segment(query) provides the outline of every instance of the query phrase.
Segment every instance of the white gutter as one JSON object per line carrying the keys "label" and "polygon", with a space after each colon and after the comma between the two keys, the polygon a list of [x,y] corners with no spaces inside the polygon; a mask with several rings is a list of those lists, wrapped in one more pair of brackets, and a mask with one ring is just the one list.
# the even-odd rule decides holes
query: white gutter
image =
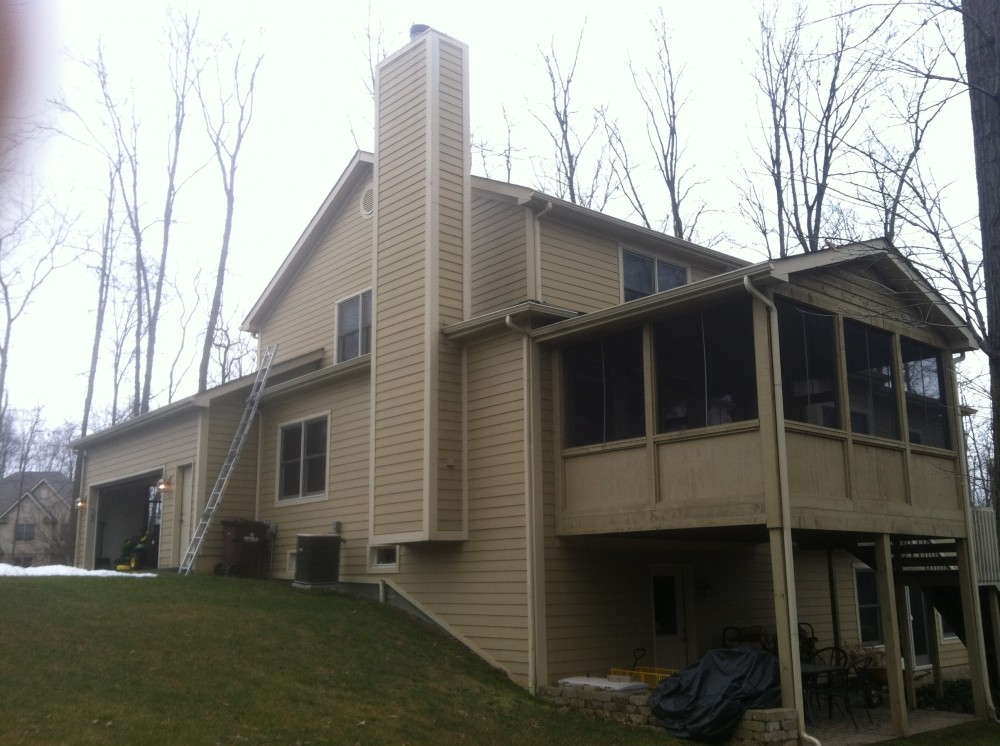
{"label": "white gutter", "polygon": [[[751,282],[749,276],[745,275],[742,281],[748,293],[767,307],[770,330],[769,348],[771,357],[771,375],[773,383],[773,401],[778,462],[779,500],[781,514],[784,563],[784,589],[788,611],[788,625],[790,638],[798,628],[796,595],[794,581],[793,547],[791,533],[790,491],[788,480],[788,458],[784,422],[782,387],[779,351],[777,346],[778,334],[777,310],[772,301],[760,292]],[[792,680],[794,685],[793,695],[800,738],[816,746],[821,746],[820,741],[805,731],[804,704],[802,697],[800,660],[797,656],[791,655]]]}

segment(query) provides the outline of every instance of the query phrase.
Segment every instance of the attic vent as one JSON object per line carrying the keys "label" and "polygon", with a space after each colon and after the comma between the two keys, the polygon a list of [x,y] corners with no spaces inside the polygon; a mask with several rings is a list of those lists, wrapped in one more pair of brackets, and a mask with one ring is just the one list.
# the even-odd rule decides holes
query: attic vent
{"label": "attic vent", "polygon": [[366,217],[371,217],[374,210],[374,188],[369,185],[363,192],[360,199],[359,207],[362,215]]}

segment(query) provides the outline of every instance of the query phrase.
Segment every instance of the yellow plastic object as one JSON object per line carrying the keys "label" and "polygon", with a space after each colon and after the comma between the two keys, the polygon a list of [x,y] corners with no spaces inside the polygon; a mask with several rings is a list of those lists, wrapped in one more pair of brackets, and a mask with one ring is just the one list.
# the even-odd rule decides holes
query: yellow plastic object
{"label": "yellow plastic object", "polygon": [[655,687],[662,680],[677,673],[678,669],[650,667],[637,667],[633,669],[619,668],[612,668],[610,672],[611,676],[629,676],[634,681],[643,683],[650,687]]}

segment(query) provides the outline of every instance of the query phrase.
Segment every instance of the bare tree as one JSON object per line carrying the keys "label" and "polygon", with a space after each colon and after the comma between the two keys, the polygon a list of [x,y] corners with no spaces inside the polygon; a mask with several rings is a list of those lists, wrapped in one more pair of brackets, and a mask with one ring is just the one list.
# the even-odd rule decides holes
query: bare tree
{"label": "bare tree", "polygon": [[16,194],[17,184],[9,184],[7,190],[0,195],[0,425],[5,417],[8,400],[7,378],[10,364],[15,325],[22,318],[38,291],[55,270],[72,259],[68,245],[68,239],[74,223],[60,209],[27,187],[28,195]]}
{"label": "bare tree", "polygon": [[666,190],[666,209],[657,211],[664,215],[657,226],[651,225],[649,212],[644,204],[634,175],[635,167],[630,161],[623,137],[616,124],[608,124],[607,129],[612,155],[612,165],[620,188],[647,227],[656,227],[668,231],[678,238],[693,240],[698,221],[706,209],[704,201],[698,202],[690,213],[686,211],[692,199],[691,191],[702,182],[688,183],[690,169],[683,167],[684,151],[679,128],[680,114],[686,103],[682,86],[685,68],[675,64],[671,54],[669,32],[662,8],[658,17],[651,22],[656,42],[656,64],[640,73],[631,62],[629,66],[634,86],[645,110],[647,139],[655,159],[657,172]]}
{"label": "bare tree", "polygon": [[[547,51],[540,49],[551,89],[550,107],[544,114],[532,113],[537,121],[543,126],[551,141],[553,149],[553,163],[535,167],[542,171],[541,188],[562,199],[596,210],[604,209],[616,190],[616,184],[607,162],[605,141],[596,136],[602,131],[602,117],[600,109],[583,116],[585,126],[579,127],[580,113],[573,105],[573,85],[584,33],[582,28],[569,66],[564,68],[557,57],[553,41]],[[554,169],[554,175],[548,175],[549,166]],[[590,154],[593,149],[598,151],[596,155]]]}
{"label": "bare tree", "polygon": [[231,241],[235,202],[235,187],[239,154],[247,131],[252,120],[256,77],[263,59],[263,54],[258,52],[255,58],[247,64],[244,60],[244,49],[242,45],[235,49],[226,39],[226,47],[233,55],[230,73],[233,88],[225,91],[221,88],[223,78],[219,65],[219,49],[213,56],[219,89],[215,93],[215,100],[210,102],[210,94],[200,69],[195,83],[206,126],[220,171],[226,207],[214,287],[199,367],[198,391],[205,391],[208,385],[208,371],[219,326],[227,264]]}
{"label": "bare tree", "polygon": [[[799,5],[785,33],[781,32],[776,9],[762,11],[759,17],[761,35],[755,77],[765,111],[761,127],[766,137],[758,156],[768,178],[771,203],[742,204],[741,209],[754,225],[768,232],[763,236],[768,246],[776,240],[778,256],[785,256],[797,249],[804,252],[819,251],[830,237],[827,224],[838,216],[831,210],[835,183],[845,181],[851,166],[844,162],[850,154],[849,145],[862,125],[864,110],[877,86],[884,62],[881,50],[886,40],[872,36],[871,28],[859,33],[854,14],[838,14],[829,19],[826,33],[817,35],[820,41],[807,40],[805,6]],[[743,190],[744,199],[761,198],[763,193],[750,187]]]}

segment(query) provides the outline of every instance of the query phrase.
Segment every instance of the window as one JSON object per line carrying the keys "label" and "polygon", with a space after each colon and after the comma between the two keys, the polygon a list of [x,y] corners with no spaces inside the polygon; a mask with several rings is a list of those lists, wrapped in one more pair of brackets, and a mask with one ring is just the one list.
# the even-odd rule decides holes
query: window
{"label": "window", "polygon": [[686,268],[651,257],[623,249],[622,256],[623,278],[623,297],[626,302],[683,285],[688,281]]}
{"label": "window", "polygon": [[281,427],[280,432],[280,466],[278,500],[291,499],[313,495],[322,494],[326,490],[327,438],[327,419],[326,416]]}
{"label": "window", "polygon": [[834,428],[840,427],[839,421],[836,328],[836,317],[826,312],[797,305],[778,298],[775,302],[778,312],[784,415],[789,420]]}
{"label": "window", "polygon": [[366,291],[360,294],[339,303],[337,314],[338,319],[337,354],[337,362],[343,362],[371,352],[371,291]]}
{"label": "window", "polygon": [[849,320],[844,320],[844,330],[851,422],[851,430],[856,433],[895,439],[901,438],[896,397],[892,338],[890,334]]}
{"label": "window", "polygon": [[35,531],[36,527],[34,523],[17,523],[15,527],[15,541],[34,541],[35,537]]}
{"label": "window", "polygon": [[942,362],[940,351],[911,339],[901,338],[900,343],[903,368],[903,387],[906,399],[906,408],[910,442],[944,448],[951,448],[950,432]]}
{"label": "window", "polygon": [[645,408],[642,333],[641,329],[632,329],[566,348],[563,352],[565,421],[565,446],[572,447],[645,436]]}
{"label": "window", "polygon": [[855,568],[855,575],[860,639],[862,646],[880,645],[884,643],[881,625],[881,615],[876,574],[873,570],[866,568]]}
{"label": "window", "polygon": [[372,548],[372,565],[377,568],[396,567],[398,563],[398,557],[397,548],[394,544],[389,546],[378,546]]}
{"label": "window", "polygon": [[748,299],[663,321],[654,326],[653,339],[656,367],[657,419],[658,432],[669,432],[754,419],[757,415],[756,376],[751,307]]}

